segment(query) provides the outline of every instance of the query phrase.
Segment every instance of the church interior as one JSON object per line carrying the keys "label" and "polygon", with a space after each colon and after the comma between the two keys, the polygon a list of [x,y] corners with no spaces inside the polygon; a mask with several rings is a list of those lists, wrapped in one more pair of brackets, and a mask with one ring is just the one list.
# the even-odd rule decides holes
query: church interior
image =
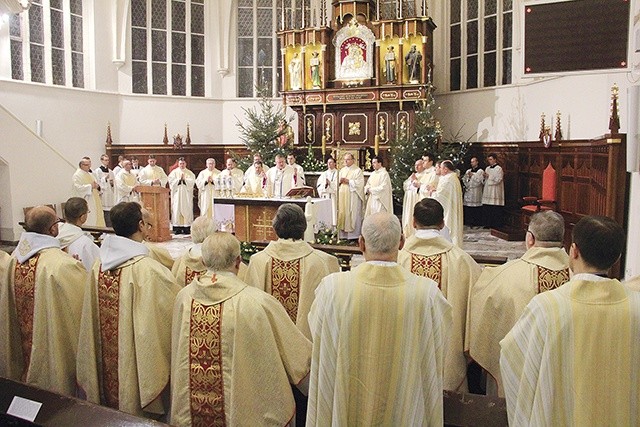
{"label": "church interior", "polygon": [[[495,230],[465,228],[465,249],[475,254],[514,259],[525,253],[524,236],[531,213],[523,208],[525,198],[549,199],[566,222],[565,247],[570,244],[572,227],[585,215],[607,215],[625,228],[626,240],[622,259],[612,272],[620,280],[640,275],[640,134],[640,2],[617,1],[608,13],[608,0],[446,0],[0,0],[0,244],[9,252],[20,239],[26,208],[50,204],[62,215],[61,204],[71,196],[71,178],[83,157],[91,157],[95,169],[104,153],[115,167],[119,156],[137,156],[144,167],[150,153],[166,171],[182,156],[196,175],[212,156],[221,170],[229,157],[251,158],[241,124],[247,124],[247,114],[267,98],[288,117],[291,134],[284,141],[303,163],[323,165],[325,156],[351,154],[370,177],[372,156],[380,156],[393,176],[394,143],[411,138],[420,120],[415,107],[428,100],[439,131],[438,148],[452,140],[469,142],[456,167],[463,173],[474,155],[485,168],[487,156],[495,152],[504,171],[505,226]],[[264,232],[260,239],[250,230],[266,221],[236,214],[236,223],[230,226],[242,240],[274,240]],[[173,241],[161,243],[176,258],[187,249],[189,238],[174,236]],[[590,19],[595,13],[613,16],[604,27]],[[319,173],[309,172],[306,185],[315,186]],[[548,168],[553,170],[552,186],[548,177]],[[363,260],[356,254],[352,267]]]}

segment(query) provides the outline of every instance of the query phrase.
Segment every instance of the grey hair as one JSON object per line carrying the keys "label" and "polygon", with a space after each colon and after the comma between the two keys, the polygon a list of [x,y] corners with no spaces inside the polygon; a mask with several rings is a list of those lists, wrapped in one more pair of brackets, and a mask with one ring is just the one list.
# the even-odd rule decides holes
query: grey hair
{"label": "grey hair", "polygon": [[280,206],[277,211],[275,216],[272,221],[272,225],[276,234],[279,238],[299,240],[303,238],[307,227],[306,218],[304,212],[300,206],[290,203],[285,203]]}
{"label": "grey hair", "polygon": [[228,271],[232,269],[236,260],[240,255],[240,243],[236,237],[230,233],[224,232],[216,231],[205,239],[202,245],[202,257],[204,265],[210,270],[217,271]]}
{"label": "grey hair", "polygon": [[389,253],[398,249],[400,242],[402,232],[400,223],[397,217],[392,214],[384,212],[379,212],[365,218],[362,225],[362,236],[365,241],[366,247],[368,252],[379,254]]}
{"label": "grey hair", "polygon": [[191,226],[191,235],[193,243],[201,243],[210,235],[217,231],[217,227],[215,221],[211,218],[203,216],[198,216],[194,221]]}
{"label": "grey hair", "polygon": [[528,229],[533,235],[536,241],[536,246],[561,246],[564,239],[565,226],[564,219],[559,213],[552,211],[543,211],[532,215]]}

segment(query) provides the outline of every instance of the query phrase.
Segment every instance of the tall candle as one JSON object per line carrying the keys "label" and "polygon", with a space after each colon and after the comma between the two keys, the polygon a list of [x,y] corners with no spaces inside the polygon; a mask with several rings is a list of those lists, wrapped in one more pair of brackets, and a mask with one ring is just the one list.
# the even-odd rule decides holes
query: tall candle
{"label": "tall candle", "polygon": [[375,135],[374,140],[374,151],[375,155],[378,155],[379,153],[379,145],[380,139],[379,135]]}
{"label": "tall candle", "polygon": [[324,157],[326,153],[326,137],[324,134],[321,139],[321,148],[322,156]]}

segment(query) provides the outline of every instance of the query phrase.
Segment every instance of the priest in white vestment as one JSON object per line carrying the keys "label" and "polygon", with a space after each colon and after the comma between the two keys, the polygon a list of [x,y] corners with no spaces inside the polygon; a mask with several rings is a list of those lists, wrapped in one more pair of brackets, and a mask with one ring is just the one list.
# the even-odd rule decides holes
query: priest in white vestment
{"label": "priest in white vestment", "polygon": [[106,236],[100,249],[100,262],[95,265],[86,286],[82,315],[77,363],[77,380],[83,394],[88,401],[139,416],[156,417],[167,412],[168,408],[163,403],[167,401],[170,367],[171,345],[171,315],[175,297],[180,289],[170,271],[148,256],[148,250],[142,243],[145,225],[140,205],[134,202],[119,203],[111,209],[111,217],[115,233]]}
{"label": "priest in white vestment", "polygon": [[283,306],[291,319],[307,338],[311,338],[308,322],[308,314],[315,295],[315,290],[322,279],[328,275],[340,271],[339,261],[336,257],[315,249],[303,239],[307,224],[304,212],[300,206],[293,204],[283,204],[278,209],[272,223],[274,231],[278,237],[278,241],[271,241],[264,250],[253,255],[250,260],[246,280],[250,284],[274,296]]}
{"label": "priest in white vestment", "polygon": [[73,197],[81,197],[87,200],[90,209],[86,224],[90,226],[105,227],[105,222],[103,209],[100,197],[100,187],[95,177],[91,172],[91,160],[87,157],[83,157],[79,163],[79,168],[74,174],[72,179],[73,183],[71,192]]}
{"label": "priest in white vestment", "polygon": [[339,238],[352,240],[359,238],[360,234],[363,217],[364,189],[364,176],[363,172],[355,163],[354,155],[350,153],[346,153],[343,158],[345,166],[339,171],[338,204],[338,210],[337,227],[339,231]]}
{"label": "priest in white vestment", "polygon": [[294,180],[295,187],[300,187],[306,185],[305,179],[304,170],[302,166],[296,163],[296,156],[292,153],[287,154],[287,164],[295,169]]}
{"label": "priest in white vestment", "polygon": [[206,272],[206,268],[203,263],[201,247],[204,240],[210,235],[217,231],[216,223],[213,219],[205,216],[199,216],[193,222],[191,228],[191,237],[193,243],[182,256],[175,261],[172,268],[172,272],[179,286],[185,286]]}
{"label": "priest in white vestment", "polygon": [[255,172],[255,163],[257,162],[261,162],[263,167],[263,170],[266,171],[269,169],[269,166],[264,162],[261,154],[259,153],[254,153],[253,156],[253,161],[252,163],[247,169],[244,173],[244,182],[246,182],[247,177],[252,175],[251,174]]}
{"label": "priest in white vestment", "polygon": [[637,425],[640,417],[640,293],[630,290],[617,280],[608,278],[607,273],[624,249],[625,239],[623,228],[609,217],[583,217],[573,228],[569,259],[572,280],[556,289],[541,293],[532,299],[513,328],[501,342],[500,367],[504,384],[509,422],[512,426],[528,425],[621,426]]}
{"label": "priest in white vestment", "polygon": [[431,193],[430,197],[438,200],[443,207],[445,216],[444,221],[449,230],[453,243],[462,249],[463,242],[463,223],[462,190],[460,181],[456,173],[452,161],[446,160],[440,164],[440,174],[436,190]]}
{"label": "priest in white vestment", "polygon": [[209,218],[214,218],[214,205],[216,179],[220,172],[216,167],[216,161],[212,158],[208,158],[206,161],[206,167],[204,170],[200,171],[196,179],[196,183],[199,193],[199,202],[200,216],[205,216]]}
{"label": "priest in white vestment", "polygon": [[338,175],[335,159],[329,157],[326,162],[327,164],[327,170],[321,173],[317,182],[317,190],[320,198],[330,198],[332,202],[332,224],[324,224],[329,227],[337,225],[337,197]]}
{"label": "priest in white vestment", "polygon": [[186,160],[182,156],[178,160],[178,167],[169,174],[168,179],[171,195],[171,223],[175,234],[189,234],[189,230],[190,226],[193,221],[193,191],[196,179],[195,175],[186,166]]}
{"label": "priest in white vestment", "polygon": [[365,213],[365,217],[378,212],[384,212],[393,213],[393,203],[391,181],[388,173],[386,169],[383,165],[382,157],[376,156],[372,160],[372,164],[374,171],[370,176],[364,188],[364,191],[367,198]]}
{"label": "priest in white vestment", "polygon": [[15,254],[16,260],[3,260],[0,280],[0,376],[25,383],[68,396],[76,396],[76,376],[75,369],[83,294],[88,273],[80,262],[60,249],[60,244],[57,238],[59,219],[50,207],[39,206],[30,210],[25,221],[26,232],[22,233]]}
{"label": "priest in white vestment", "polygon": [[403,229],[403,233],[406,239],[407,238],[414,234],[413,221],[413,214],[414,206],[422,199],[422,195],[420,193],[421,179],[424,174],[424,161],[420,159],[415,162],[414,169],[415,170],[403,183],[404,196],[403,201],[402,223]]}
{"label": "priest in white vestment", "polygon": [[275,158],[275,165],[267,171],[267,197],[280,198],[284,197],[293,188],[297,187],[295,179],[295,169],[286,163],[285,157],[279,154]]}
{"label": "priest in white vestment", "polygon": [[59,240],[61,249],[69,254],[81,262],[87,271],[91,270],[95,262],[99,257],[99,248],[95,243],[90,233],[84,231],[81,227],[86,221],[88,214],[88,205],[85,199],[77,197],[72,197],[65,202],[64,211],[64,217],[66,222],[59,224],[57,239]]}
{"label": "priest in white vestment", "polygon": [[[439,177],[439,166],[437,170],[434,164],[434,156],[430,154],[423,157],[423,161],[424,171],[422,176],[420,180],[421,185],[420,188],[420,198],[429,197],[430,190],[437,188]],[[437,164],[439,165],[442,161],[438,161]]]}
{"label": "priest in white vestment", "polygon": [[443,374],[446,345],[451,325],[451,307],[433,280],[414,275],[396,262],[403,239],[400,221],[390,213],[378,213],[364,219],[359,244],[366,262],[349,271],[330,275],[319,284],[309,316],[313,347],[307,418],[307,426],[324,425],[403,426],[426,425],[434,426],[443,424]]}
{"label": "priest in white vestment", "polygon": [[226,161],[226,168],[219,175],[219,177],[222,181],[222,186],[225,188],[230,188],[234,195],[240,192],[242,188],[244,177],[244,172],[238,168],[236,160],[232,158],[228,158]]}
{"label": "priest in white vestment", "polygon": [[434,280],[452,307],[453,319],[453,326],[447,347],[444,365],[444,390],[467,391],[466,373],[468,361],[464,353],[465,330],[469,289],[478,278],[482,270],[472,257],[459,247],[442,237],[441,230],[444,226],[444,214],[442,206],[437,200],[426,198],[417,203],[414,209],[413,222],[416,230],[414,235],[407,240],[398,257],[398,263],[413,273]]}
{"label": "priest in white vestment", "polygon": [[109,157],[105,154],[100,156],[101,165],[93,172],[100,187],[100,194],[103,210],[108,211],[114,204],[114,182],[115,176],[113,171],[109,167]]}
{"label": "priest in white vestment", "polygon": [[485,170],[484,175],[485,182],[484,184],[482,200],[484,220],[484,225],[491,227],[501,227],[503,220],[503,212],[505,203],[504,186],[504,174],[502,168],[497,162],[497,155],[494,153],[490,153],[487,158],[489,165]]}
{"label": "priest in white vestment", "polygon": [[483,222],[482,219],[482,199],[484,179],[484,172],[479,166],[477,156],[470,159],[471,168],[468,169],[462,177],[462,182],[464,186],[463,204],[464,218],[464,223],[470,226],[481,226]]}
{"label": "priest in white vestment", "polygon": [[534,214],[531,218],[525,240],[527,249],[522,257],[497,267],[485,268],[477,281],[471,288],[469,296],[469,305],[465,348],[471,358],[487,371],[487,394],[505,397],[499,363],[500,349],[499,343],[514,325],[531,299],[537,294],[557,288],[569,280],[569,258],[563,247],[564,233],[564,219],[559,213],[549,211]]}
{"label": "priest in white vestment", "polygon": [[123,202],[140,202],[140,196],[136,189],[138,185],[137,178],[133,171],[131,161],[124,159],[122,169],[116,174],[115,181],[115,204]]}
{"label": "priest in white vestment", "polygon": [[268,189],[268,180],[266,172],[264,170],[262,161],[256,161],[252,166],[252,172],[248,173],[245,173],[245,178],[243,187],[241,193],[255,196],[256,197],[266,197]]}
{"label": "priest in white vestment", "polygon": [[148,165],[143,168],[138,175],[138,180],[141,185],[150,186],[157,186],[166,187],[168,182],[168,178],[165,172],[161,167],[156,164],[157,163],[155,155],[148,155]]}
{"label": "priest in white vestment", "polygon": [[312,345],[293,324],[281,304],[270,295],[245,283],[236,277],[241,260],[239,241],[230,233],[216,232],[205,240],[202,246],[202,258],[208,271],[179,292],[173,313],[171,372],[171,424],[178,426],[200,425],[205,426],[227,425],[232,426],[284,426],[292,421],[296,409],[292,392],[291,383],[306,392]]}

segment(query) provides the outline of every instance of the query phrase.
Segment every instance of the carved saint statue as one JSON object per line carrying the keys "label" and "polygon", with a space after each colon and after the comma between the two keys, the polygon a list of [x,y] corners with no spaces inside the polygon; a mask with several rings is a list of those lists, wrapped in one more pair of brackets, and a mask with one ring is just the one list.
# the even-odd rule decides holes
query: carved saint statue
{"label": "carved saint statue", "polygon": [[288,67],[289,71],[289,81],[291,90],[301,90],[302,86],[301,60],[298,53],[296,52],[290,62]]}
{"label": "carved saint statue", "polygon": [[320,67],[321,63],[318,52],[313,52],[312,57],[309,62],[310,65],[311,79],[313,89],[317,89],[321,88],[322,82],[321,84]]}
{"label": "carved saint statue", "polygon": [[420,83],[421,73],[421,65],[422,55],[416,48],[416,44],[412,45],[410,50],[405,57],[405,62],[408,68],[409,83]]}
{"label": "carved saint statue", "polygon": [[396,79],[396,55],[394,50],[394,46],[389,46],[386,53],[384,58],[385,62],[385,74],[387,83],[395,83]]}

